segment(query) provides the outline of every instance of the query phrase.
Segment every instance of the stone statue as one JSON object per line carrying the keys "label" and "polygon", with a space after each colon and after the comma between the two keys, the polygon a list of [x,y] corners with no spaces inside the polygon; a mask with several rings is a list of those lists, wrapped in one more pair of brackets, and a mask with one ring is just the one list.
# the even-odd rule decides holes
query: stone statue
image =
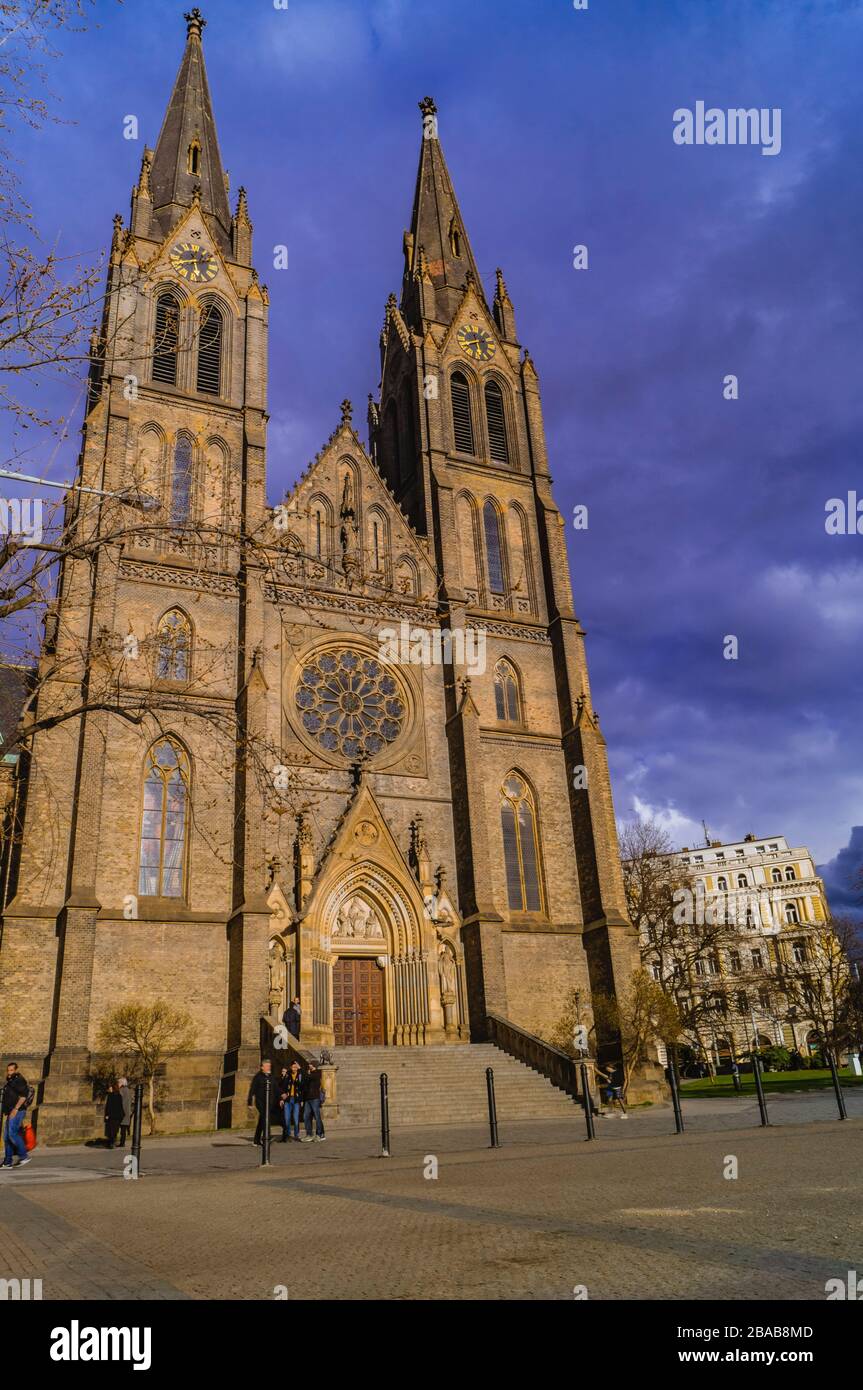
{"label": "stone statue", "polygon": [[455,959],[450,946],[444,942],[440,949],[438,960],[439,975],[442,998],[449,996],[454,1000],[457,988],[457,971]]}

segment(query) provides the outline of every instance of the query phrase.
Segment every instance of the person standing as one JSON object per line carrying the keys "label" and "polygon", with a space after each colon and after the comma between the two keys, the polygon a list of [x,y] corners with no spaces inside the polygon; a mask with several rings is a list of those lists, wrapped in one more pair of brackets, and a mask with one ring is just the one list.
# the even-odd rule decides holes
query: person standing
{"label": "person standing", "polygon": [[[291,1065],[284,1091],[285,1099],[283,1117],[283,1122],[285,1130],[285,1141],[292,1137],[296,1142],[300,1142],[300,1118],[304,1097],[305,1078],[296,1059]],[[293,1135],[289,1134],[293,1127]]]}
{"label": "person standing", "polygon": [[131,1125],[132,1103],[132,1094],[127,1078],[123,1077],[118,1080],[118,1091],[123,1103],[123,1115],[120,1127],[120,1146],[125,1148]]}
{"label": "person standing", "polygon": [[258,1121],[253,1141],[256,1146],[260,1146],[263,1140],[264,1124],[267,1101],[267,1094],[269,1089],[271,1120],[274,1110],[278,1119],[278,1091],[275,1080],[271,1074],[271,1060],[264,1060],[251,1082],[247,1104],[255,1106],[258,1112]]}
{"label": "person standing", "polygon": [[2,1101],[0,1101],[0,1116],[5,1125],[5,1139],[3,1168],[10,1168],[31,1162],[21,1130],[30,1093],[27,1081],[19,1071],[17,1063],[11,1061],[7,1065],[5,1082],[2,1091]]}
{"label": "person standing", "polygon": [[[314,1063],[310,1063],[306,1077],[304,1091],[305,1100],[304,1107],[304,1118],[306,1134],[303,1142],[323,1142],[325,1138],[324,1128],[321,1113],[321,1107],[325,1099],[325,1092],[322,1088],[322,1074]],[[313,1116],[315,1121],[315,1136],[312,1135],[312,1120]]]}
{"label": "person standing", "polygon": [[104,1118],[108,1149],[114,1149],[118,1132],[123,1121],[123,1102],[118,1083],[111,1083],[107,1094]]}
{"label": "person standing", "polygon": [[620,1068],[612,1067],[607,1071],[596,1065],[595,1072],[598,1082],[605,1084],[606,1088],[606,1101],[609,1107],[618,1106],[621,1113],[621,1118],[628,1118],[623,1098],[623,1088],[618,1075]]}
{"label": "person standing", "polygon": [[282,1128],[282,1142],[287,1142],[288,1134],[288,1118],[285,1108],[286,1090],[289,1073],[288,1068],[283,1066],[275,1083],[276,1087],[278,1103]]}
{"label": "person standing", "polygon": [[301,1017],[301,1013],[300,1000],[299,996],[295,996],[290,1005],[283,1015],[283,1022],[289,1033],[299,1041],[300,1037]]}

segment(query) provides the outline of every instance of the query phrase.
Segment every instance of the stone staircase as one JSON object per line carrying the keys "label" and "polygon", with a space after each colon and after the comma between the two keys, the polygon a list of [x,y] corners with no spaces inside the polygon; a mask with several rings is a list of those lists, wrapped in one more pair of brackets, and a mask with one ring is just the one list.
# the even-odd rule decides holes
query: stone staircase
{"label": "stone staircase", "polygon": [[380,1124],[380,1072],[387,1072],[391,1128],[412,1125],[438,1126],[443,1123],[470,1123],[488,1121],[486,1067],[493,1067],[497,1113],[500,1124],[512,1119],[577,1118],[579,1112],[573,1099],[538,1073],[490,1043],[415,1047],[373,1047],[341,1048],[335,1052],[338,1115],[324,1113],[326,1124],[332,1119],[334,1128],[372,1126]]}

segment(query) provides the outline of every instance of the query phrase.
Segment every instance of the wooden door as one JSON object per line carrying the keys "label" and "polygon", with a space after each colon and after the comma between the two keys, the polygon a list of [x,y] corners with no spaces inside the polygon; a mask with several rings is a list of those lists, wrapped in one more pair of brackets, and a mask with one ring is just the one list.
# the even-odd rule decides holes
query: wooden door
{"label": "wooden door", "polygon": [[341,957],[336,960],[333,970],[333,1011],[335,1042],[337,1046],[370,1046],[385,1044],[384,1001],[384,976],[374,959],[350,958]]}

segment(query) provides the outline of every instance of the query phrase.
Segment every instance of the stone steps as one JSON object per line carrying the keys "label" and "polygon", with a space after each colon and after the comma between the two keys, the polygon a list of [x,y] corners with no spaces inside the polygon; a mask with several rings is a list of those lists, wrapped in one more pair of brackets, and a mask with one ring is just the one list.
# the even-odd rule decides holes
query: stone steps
{"label": "stone steps", "polygon": [[489,1043],[460,1045],[407,1048],[382,1047],[342,1049],[335,1055],[338,1114],[330,1117],[338,1127],[376,1126],[380,1117],[380,1072],[387,1072],[391,1126],[486,1121],[487,1113],[486,1067],[493,1067],[498,1120],[575,1116],[574,1101],[541,1075]]}

